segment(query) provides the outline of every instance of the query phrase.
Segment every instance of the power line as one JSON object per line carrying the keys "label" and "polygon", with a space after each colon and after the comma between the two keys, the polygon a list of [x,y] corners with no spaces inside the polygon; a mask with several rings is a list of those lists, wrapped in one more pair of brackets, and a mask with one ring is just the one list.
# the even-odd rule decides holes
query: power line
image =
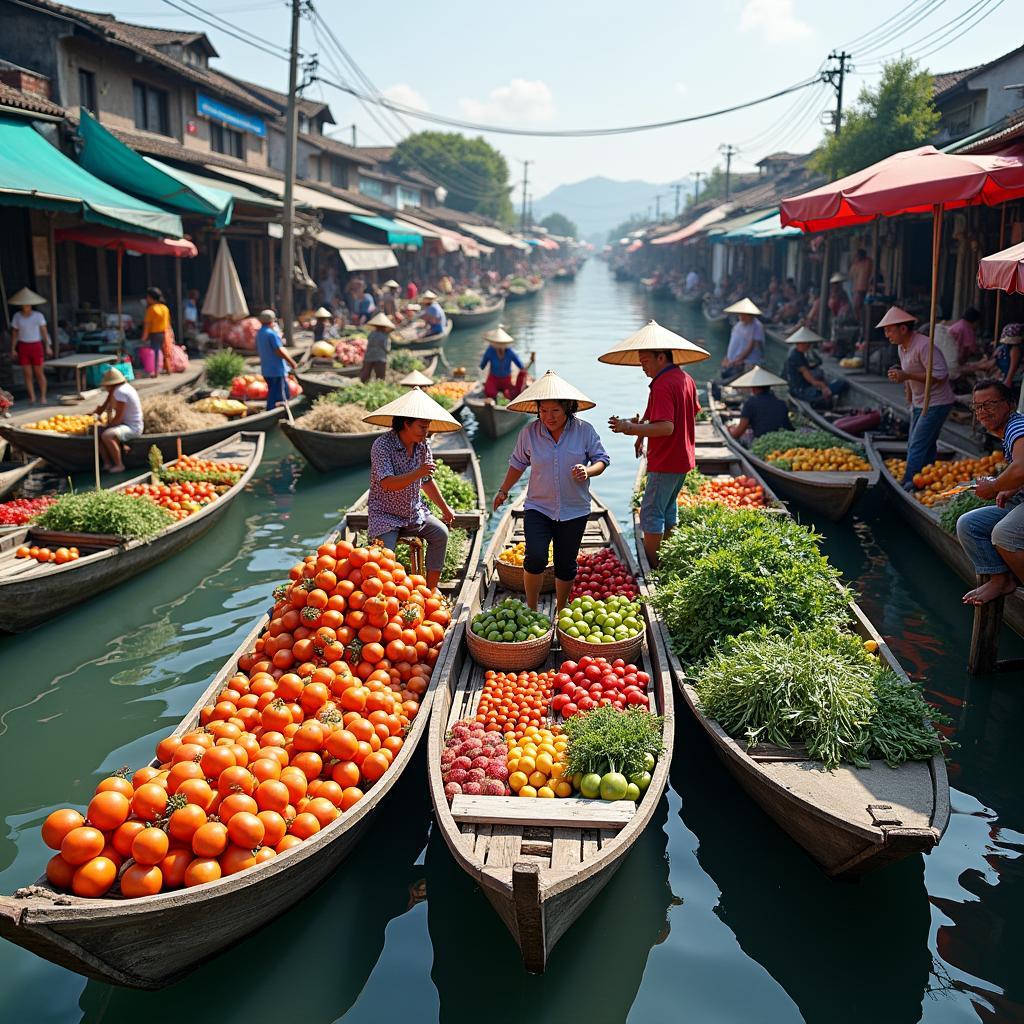
{"label": "power line", "polygon": [[919,3],[928,1],[926,0],[912,0],[912,1],[874,27],[847,41],[842,44],[842,48],[852,48],[874,34],[881,30],[892,22],[901,17],[908,11]]}
{"label": "power line", "polygon": [[[906,46],[875,57],[873,66],[879,66],[888,59],[905,55],[915,57],[914,50],[921,45],[930,45],[930,40],[945,33],[946,37],[938,47],[916,57],[920,59],[951,44],[985,18],[1001,5],[1004,0],[997,0],[995,6],[986,11],[982,10],[994,0],[976,0],[966,10]],[[979,15],[974,22],[964,27],[964,23],[976,14]],[[948,33],[954,29],[963,29],[949,38]]]}
{"label": "power line", "polygon": [[841,48],[853,51],[862,56],[881,46],[887,45],[900,34],[906,32],[930,16],[944,4],[946,0],[924,0],[917,10],[908,10],[888,25],[879,26],[874,33],[870,33],[853,45],[846,44]]}
{"label": "power line", "polygon": [[269,55],[286,62],[289,60],[287,50],[282,48],[271,48],[256,41],[231,27],[226,27],[227,23],[219,23],[208,18],[201,14],[181,6],[174,0],[162,0],[162,2],[198,20],[203,23],[220,31]]}

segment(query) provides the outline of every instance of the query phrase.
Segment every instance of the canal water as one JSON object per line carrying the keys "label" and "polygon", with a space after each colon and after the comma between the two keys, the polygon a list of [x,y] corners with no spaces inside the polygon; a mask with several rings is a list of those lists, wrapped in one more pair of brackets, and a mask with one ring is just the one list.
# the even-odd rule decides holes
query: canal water
{"label": "canal water", "polygon": [[[91,982],[0,940],[0,1020],[39,1024],[265,1020],[284,1011],[305,1022],[559,1021],[616,1022],[882,1022],[1024,1021],[1024,973],[1018,973],[1024,893],[1024,795],[1013,731],[1024,717],[1024,692],[1017,677],[969,679],[963,670],[971,619],[958,600],[964,588],[880,498],[872,494],[846,523],[816,523],[828,554],[863,596],[863,605],[910,671],[954,720],[950,769],[953,815],[936,852],[886,868],[857,884],[832,883],[730,780],[680,702],[670,786],[657,815],[613,880],[558,945],[544,977],[524,974],[515,945],[477,886],[455,866],[432,822],[421,750],[352,858],[316,892],[272,924],[161,993],[133,992]],[[100,777],[124,764],[142,765],[265,608],[270,589],[366,486],[365,469],[322,477],[275,433],[253,484],[212,532],[178,557],[27,634],[0,639],[0,891],[8,893],[38,877],[47,859],[38,825],[57,806],[84,806]],[[508,306],[506,319],[520,352],[536,351],[539,371],[554,367],[599,403],[587,416],[601,431],[614,461],[596,490],[625,520],[636,467],[629,442],[605,430],[606,417],[642,411],[647,384],[639,369],[603,366],[594,357],[652,317],[710,348],[714,358],[693,368],[699,382],[715,374],[728,334],[681,305],[651,299],[592,260],[573,284],[548,286],[535,300]],[[497,488],[515,437],[477,442],[488,492]],[[478,336],[459,332],[448,346],[449,362],[474,370],[484,346]],[[1020,654],[1020,643],[1006,637],[1005,651]]]}

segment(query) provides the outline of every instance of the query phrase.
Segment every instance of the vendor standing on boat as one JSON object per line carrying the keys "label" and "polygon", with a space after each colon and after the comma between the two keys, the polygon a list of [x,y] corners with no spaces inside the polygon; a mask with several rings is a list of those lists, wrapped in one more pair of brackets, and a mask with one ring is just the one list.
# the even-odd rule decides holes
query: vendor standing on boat
{"label": "vendor standing on boat", "polygon": [[907,452],[907,463],[902,486],[909,491],[914,489],[913,478],[924,466],[934,461],[937,455],[937,442],[944,423],[955,401],[955,396],[949,381],[948,369],[941,351],[936,347],[932,354],[932,381],[928,412],[923,412],[930,342],[928,336],[914,331],[916,317],[894,305],[876,326],[882,328],[888,341],[898,347],[900,366],[890,368],[887,375],[890,381],[903,383],[908,403],[911,407],[911,421]]}
{"label": "vendor standing on boat", "polygon": [[757,319],[761,314],[761,310],[748,298],[744,298],[725,308],[724,313],[737,315],[738,319],[733,326],[727,350],[726,358],[722,361],[722,379],[726,382],[762,363],[764,358],[765,335],[763,324]]}
{"label": "vendor standing on boat", "polygon": [[367,345],[360,374],[360,380],[365,383],[375,376],[382,380],[386,379],[387,363],[391,345],[391,334],[396,325],[384,313],[379,312],[366,323],[372,329],[367,338]]}
{"label": "vendor standing on boat", "polygon": [[826,382],[817,357],[812,354],[813,346],[823,341],[820,335],[803,325],[786,339],[786,343],[791,349],[785,362],[784,373],[792,397],[809,403],[816,408],[830,408],[835,396],[843,393],[849,386],[849,381],[839,378]]}
{"label": "vendor standing on boat", "polygon": [[1014,394],[1004,382],[996,379],[985,379],[977,382],[973,389],[973,409],[979,421],[987,431],[1000,439],[1008,467],[994,479],[979,480],[974,491],[981,499],[995,499],[996,505],[974,509],[961,515],[956,524],[957,536],[965,552],[971,560],[977,574],[990,577],[986,582],[964,595],[964,604],[980,605],[1014,592],[1024,579],[1024,415],[1016,411]]}
{"label": "vendor standing on boat", "polygon": [[553,546],[556,598],[559,611],[567,603],[576,574],[576,562],[591,509],[589,479],[603,473],[610,460],[593,425],[576,417],[578,410],[594,408],[595,403],[550,370],[507,407],[512,411],[537,414],[537,420],[521,429],[504,481],[492,500],[495,512],[508,498],[509,491],[527,469],[531,469],[525,504],[524,527],[525,538],[524,585],[528,607],[536,611],[543,577],[548,561],[549,545]]}
{"label": "vendor standing on boat", "polygon": [[[535,355],[531,354],[530,362],[525,368],[521,359],[512,347],[514,340],[505,330],[503,324],[484,333],[483,337],[488,344],[479,364],[480,369],[488,368],[488,373],[484,383],[484,397],[492,402],[502,393],[509,400],[515,399],[524,389],[528,378],[528,368],[535,362]],[[513,381],[513,366],[518,367],[518,373]]]}
{"label": "vendor standing on boat", "polygon": [[793,430],[787,404],[771,392],[772,386],[785,385],[786,381],[761,367],[757,367],[731,382],[731,388],[749,389],[751,393],[741,407],[739,420],[727,428],[732,437],[740,439],[750,430],[754,439],[775,430]]}
{"label": "vendor standing on boat", "polygon": [[104,469],[117,474],[126,470],[122,457],[122,444],[141,435],[144,428],[144,417],[138,393],[119,370],[112,367],[104,373],[100,383],[107,393],[104,402],[94,411],[97,416],[105,415],[105,422],[100,435],[100,447]]}
{"label": "vendor standing on boat", "polygon": [[638,458],[643,455],[645,438],[647,442],[647,478],[640,511],[640,522],[645,552],[652,566],[657,566],[659,549],[664,537],[670,535],[677,522],[677,499],[686,475],[695,465],[696,416],[700,408],[695,382],[679,365],[709,359],[709,352],[651,320],[646,326],[599,357],[599,361],[614,365],[639,366],[651,381],[644,414],[630,419],[611,417],[608,425],[613,432],[636,437],[635,452]]}
{"label": "vendor standing on boat", "polygon": [[286,379],[289,366],[294,370],[297,365],[293,357],[285,350],[282,337],[276,327],[276,313],[271,309],[265,309],[258,315],[262,325],[256,335],[256,346],[260,361],[260,368],[268,389],[266,405],[268,411],[286,401]]}
{"label": "vendor standing on boat", "polygon": [[427,324],[427,330],[424,336],[429,337],[443,334],[447,324],[447,317],[438,300],[437,294],[432,291],[428,290],[422,293],[421,300],[425,305],[419,317]]}
{"label": "vendor standing on boat", "polygon": [[[370,454],[371,475],[368,502],[368,537],[380,539],[385,546],[394,551],[400,537],[418,537],[427,544],[425,564],[426,585],[432,589],[437,587],[442,573],[449,535],[448,527],[454,520],[454,514],[433,479],[436,468],[429,439],[430,433],[462,430],[462,425],[419,388],[414,388],[399,398],[364,417],[364,422],[391,428],[373,442]],[[423,493],[440,509],[440,520],[429,512]]]}
{"label": "vendor standing on boat", "polygon": [[39,387],[39,404],[46,405],[47,389],[44,362],[51,349],[51,344],[44,315],[33,307],[45,305],[46,299],[25,286],[10,298],[10,304],[21,308],[11,317],[11,355],[16,358],[22,370],[30,404],[37,404],[33,381]]}

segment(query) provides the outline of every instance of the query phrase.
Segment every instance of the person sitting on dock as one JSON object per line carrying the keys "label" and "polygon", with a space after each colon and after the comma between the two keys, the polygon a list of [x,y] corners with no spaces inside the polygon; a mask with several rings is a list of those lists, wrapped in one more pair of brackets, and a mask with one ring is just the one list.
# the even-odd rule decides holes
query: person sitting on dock
{"label": "person sitting on dock", "polygon": [[725,308],[722,312],[738,315],[738,320],[732,329],[725,359],[721,363],[723,381],[728,381],[762,363],[764,357],[765,335],[762,323],[757,319],[761,314],[761,310],[748,298],[744,298]]}
{"label": "person sitting on dock", "polygon": [[756,367],[730,383],[733,388],[749,389],[751,393],[740,408],[740,420],[727,427],[732,437],[740,440],[749,430],[755,439],[769,432],[779,430],[794,430],[786,403],[771,392],[773,386],[784,385],[786,381],[761,367]]}
{"label": "person sitting on dock", "polygon": [[806,327],[801,327],[786,339],[786,343],[791,349],[785,363],[784,372],[791,396],[801,401],[809,402],[816,408],[830,408],[835,397],[845,391],[850,385],[845,379],[837,378],[830,382],[826,382],[818,359],[812,353],[813,346],[823,340],[817,333]]}
{"label": "person sitting on dock", "polygon": [[898,347],[900,366],[888,369],[888,380],[903,384],[908,403],[911,407],[911,420],[907,451],[907,463],[902,486],[908,491],[914,489],[913,478],[925,465],[935,461],[937,453],[937,442],[944,423],[955,402],[955,395],[951,386],[946,361],[937,347],[932,352],[932,380],[928,411],[924,412],[926,382],[930,343],[928,336],[914,331],[915,316],[893,305],[875,327],[883,328],[887,340]]}
{"label": "person sitting on dock", "polygon": [[424,305],[420,317],[427,325],[426,336],[436,336],[444,333],[447,322],[447,318],[442,307],[438,301],[438,295],[430,290],[423,292],[421,298]]}
{"label": "person sitting on dock", "polygon": [[366,326],[372,328],[367,338],[367,345],[360,373],[360,381],[366,384],[374,375],[383,381],[386,377],[388,357],[391,345],[391,333],[396,326],[385,313],[379,312],[367,322]]}
{"label": "person sitting on dock", "polygon": [[122,444],[141,435],[144,427],[144,416],[138,392],[118,369],[112,367],[104,373],[100,383],[107,392],[105,400],[94,412],[98,416],[106,413],[106,421],[100,433],[100,448],[104,470],[115,473],[125,472],[122,456]]}
{"label": "person sitting on dock", "polygon": [[[479,364],[479,369],[489,369],[484,384],[484,397],[492,403],[500,393],[510,400],[516,398],[525,388],[528,377],[528,366],[533,364],[535,357],[531,355],[530,363],[525,367],[517,353],[511,347],[515,339],[505,331],[503,324],[484,333],[483,337],[488,344]],[[517,366],[520,370],[513,381],[512,366]]]}
{"label": "person sitting on dock", "polygon": [[974,491],[981,499],[995,499],[995,505],[974,509],[961,515],[956,524],[957,536],[965,552],[971,560],[977,574],[990,578],[963,596],[964,604],[981,605],[1014,592],[1024,578],[1024,416],[1015,410],[1014,394],[1003,382],[993,378],[977,381],[973,390],[973,409],[979,421],[987,431],[1000,439],[1008,467],[995,478],[979,480]]}
{"label": "person sitting on dock", "polygon": [[962,367],[964,373],[997,374],[1007,388],[1014,390],[1018,385],[1018,372],[1021,366],[1022,346],[1024,342],[1024,323],[1008,323],[1003,328],[999,341],[990,357]]}

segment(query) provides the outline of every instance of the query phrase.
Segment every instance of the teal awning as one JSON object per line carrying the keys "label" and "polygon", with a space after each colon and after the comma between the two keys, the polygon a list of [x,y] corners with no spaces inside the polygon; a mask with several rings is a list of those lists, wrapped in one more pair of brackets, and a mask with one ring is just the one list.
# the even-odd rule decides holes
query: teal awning
{"label": "teal awning", "polygon": [[372,216],[352,215],[352,220],[373,228],[385,233],[389,245],[404,245],[422,248],[423,238],[421,234],[413,232],[410,227],[381,216]]}
{"label": "teal awning", "polygon": [[180,217],[127,194],[91,174],[50,144],[26,121],[0,117],[0,204],[76,212],[86,221],[104,224],[124,230],[141,231],[163,237],[181,238],[183,231]]}
{"label": "teal awning", "polygon": [[228,191],[198,184],[182,175],[174,168],[136,152],[119,140],[99,123],[89,112],[82,108],[79,129],[83,144],[77,160],[90,173],[115,186],[140,197],[181,212],[213,217],[218,228],[230,224],[234,199]]}
{"label": "teal awning", "polygon": [[778,212],[777,206],[747,213],[721,221],[708,231],[708,236],[717,242],[726,242],[741,241],[749,236],[750,231],[758,224]]}
{"label": "teal awning", "polygon": [[799,236],[804,233],[797,227],[782,227],[777,210],[773,215],[743,230],[744,237],[751,242],[769,241],[779,239]]}

